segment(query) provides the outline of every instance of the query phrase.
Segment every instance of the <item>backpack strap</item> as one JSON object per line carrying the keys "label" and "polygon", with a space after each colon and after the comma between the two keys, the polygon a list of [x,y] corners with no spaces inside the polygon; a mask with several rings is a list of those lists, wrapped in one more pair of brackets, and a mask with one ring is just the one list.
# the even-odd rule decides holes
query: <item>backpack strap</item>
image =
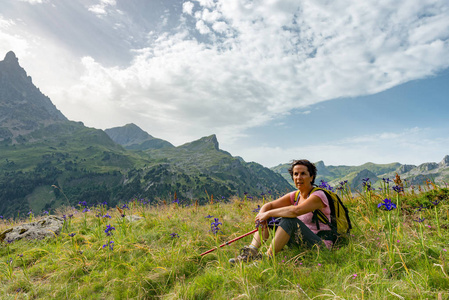
{"label": "backpack strap", "polygon": [[[315,222],[318,231],[320,228],[320,222],[329,226],[332,230],[322,230],[317,233],[319,237],[325,240],[330,240],[335,242],[338,236],[336,232],[336,228],[334,231],[334,226],[332,226],[331,222],[321,210],[317,209],[313,211],[312,222]],[[311,190],[310,195],[314,192],[319,190],[323,191],[326,196],[328,200],[329,206],[333,208],[333,200],[328,198],[331,196],[323,189],[318,187],[315,187]],[[297,190],[294,195],[295,196],[290,198],[292,205],[297,205],[299,201],[300,195],[299,189]]]}
{"label": "backpack strap", "polygon": [[[316,222],[317,230],[320,230],[320,222],[327,225],[332,229],[328,230],[323,230],[319,231],[317,235],[326,240],[332,240],[334,243],[338,236],[336,225],[337,224],[333,224],[333,220],[328,219],[326,215],[320,210],[316,209],[313,213],[312,221]],[[328,201],[328,204],[331,211],[331,219],[332,219],[332,213],[335,209],[334,201],[329,193],[324,189],[319,187],[315,187],[310,193],[321,190],[325,195]]]}
{"label": "backpack strap", "polygon": [[290,197],[291,205],[297,205],[299,201],[300,193],[298,189],[294,194],[295,195],[291,195]]}

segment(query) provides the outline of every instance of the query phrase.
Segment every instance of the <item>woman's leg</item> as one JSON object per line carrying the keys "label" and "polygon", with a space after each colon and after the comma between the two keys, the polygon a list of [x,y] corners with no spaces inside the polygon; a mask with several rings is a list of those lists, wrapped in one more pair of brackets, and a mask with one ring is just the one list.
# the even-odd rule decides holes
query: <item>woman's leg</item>
{"label": "woman's leg", "polygon": [[268,251],[267,250],[267,255],[271,256],[277,253],[282,250],[285,245],[290,242],[300,244],[304,244],[310,247],[316,245],[324,245],[322,239],[311,231],[303,222],[296,218],[282,218],[276,231],[275,236],[271,245]]}
{"label": "woman's leg", "polygon": [[[282,250],[285,245],[287,244],[290,239],[290,235],[288,235],[286,231],[281,227],[278,227],[275,233],[275,237],[274,237],[269,249],[268,248],[267,255],[270,257]],[[273,250],[273,246],[274,248],[274,253]]]}
{"label": "woman's leg", "polygon": [[262,232],[263,240],[265,241],[267,240],[269,235],[268,228],[266,227],[262,227],[261,230],[258,231],[254,234],[253,239],[250,245],[258,249],[261,245],[260,233],[258,232]]}

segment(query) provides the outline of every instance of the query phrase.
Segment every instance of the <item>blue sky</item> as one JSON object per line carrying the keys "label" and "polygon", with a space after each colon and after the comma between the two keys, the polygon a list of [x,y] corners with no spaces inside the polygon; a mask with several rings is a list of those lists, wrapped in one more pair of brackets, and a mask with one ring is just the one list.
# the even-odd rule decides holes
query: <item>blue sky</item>
{"label": "blue sky", "polygon": [[35,83],[69,119],[83,122],[87,126],[103,129],[134,123],[152,135],[178,145],[213,134],[217,135],[221,148],[248,161],[255,161],[269,167],[298,158],[307,158],[313,161],[323,160],[326,165],[359,165],[367,162],[417,164],[433,161],[438,162],[449,153],[449,122],[446,116],[449,109],[449,3],[444,0],[364,1],[274,0],[163,0],[3,0],[0,9],[0,57],[12,49]]}

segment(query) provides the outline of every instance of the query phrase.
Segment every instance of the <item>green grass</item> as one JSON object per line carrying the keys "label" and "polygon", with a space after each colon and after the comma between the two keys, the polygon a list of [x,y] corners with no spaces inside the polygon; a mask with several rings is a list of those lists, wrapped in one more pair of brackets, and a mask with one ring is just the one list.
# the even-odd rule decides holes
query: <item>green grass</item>
{"label": "green grass", "polygon": [[[445,299],[449,297],[448,233],[449,221],[449,190],[437,187],[423,191],[398,195],[400,199],[392,198],[400,206],[392,211],[381,211],[376,205],[384,199],[380,194],[373,194],[369,197],[363,193],[354,198],[344,196],[344,201],[349,208],[354,227],[350,237],[331,251],[313,249],[287,248],[271,260],[264,259],[256,263],[229,265],[228,259],[235,256],[240,248],[250,242],[250,236],[201,257],[201,253],[247,232],[253,230],[254,210],[263,200],[251,201],[236,198],[229,203],[216,203],[200,206],[179,207],[167,199],[167,205],[156,206],[135,200],[128,203],[129,209],[124,209],[126,215],[139,215],[142,219],[131,223],[116,209],[96,207],[87,212],[67,208],[59,212],[60,216],[73,214],[72,218],[68,218],[60,235],[54,238],[41,241],[18,241],[10,244],[2,243],[0,250],[0,299],[396,299]],[[208,215],[218,218],[222,224],[216,236],[209,230],[212,220]],[[27,221],[1,220],[0,227],[2,231],[18,223]],[[113,225],[112,236],[106,236],[106,225]],[[112,218],[102,217],[107,212]],[[416,222],[420,218],[425,218],[424,222]],[[113,250],[108,248],[113,240]],[[180,237],[171,237],[174,232]],[[431,204],[438,199],[438,205]],[[416,209],[422,204],[422,210]]]}

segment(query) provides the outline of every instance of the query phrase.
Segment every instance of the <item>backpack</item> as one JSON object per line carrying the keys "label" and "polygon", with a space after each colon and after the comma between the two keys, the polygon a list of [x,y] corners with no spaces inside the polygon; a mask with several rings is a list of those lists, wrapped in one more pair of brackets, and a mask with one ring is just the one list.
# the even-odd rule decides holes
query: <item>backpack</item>
{"label": "backpack", "polygon": [[[332,230],[323,230],[318,232],[317,235],[323,239],[330,240],[334,242],[340,237],[348,235],[352,227],[347,208],[346,208],[337,194],[328,190],[318,187],[314,187],[310,193],[310,194],[318,190],[320,190],[324,192],[328,200],[329,204],[331,220],[329,221],[325,214],[320,210],[316,209],[313,213],[312,221],[316,222],[317,229],[320,230],[320,222],[329,226]],[[295,194],[295,206],[298,203],[300,194],[298,189]]]}

